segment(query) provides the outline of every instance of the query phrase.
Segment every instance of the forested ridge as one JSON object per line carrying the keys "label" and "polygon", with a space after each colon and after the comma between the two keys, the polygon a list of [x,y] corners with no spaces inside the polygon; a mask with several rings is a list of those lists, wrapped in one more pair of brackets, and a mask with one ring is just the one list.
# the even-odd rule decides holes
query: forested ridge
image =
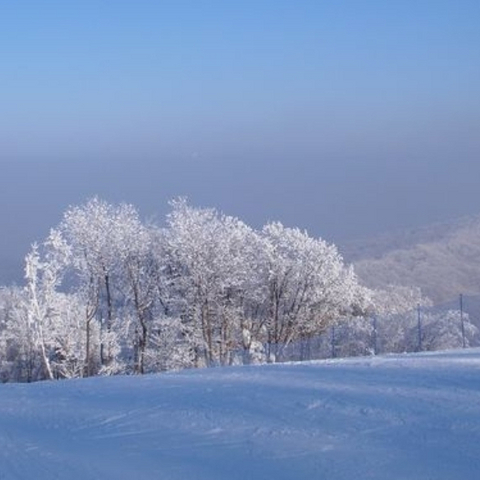
{"label": "forested ridge", "polygon": [[386,284],[413,285],[418,287],[436,303],[443,303],[458,299],[458,293],[477,297],[480,293],[480,216],[470,216],[446,222],[432,224],[418,229],[402,230],[370,239],[353,241],[341,246],[346,258],[352,262],[359,277],[368,287],[377,288]]}

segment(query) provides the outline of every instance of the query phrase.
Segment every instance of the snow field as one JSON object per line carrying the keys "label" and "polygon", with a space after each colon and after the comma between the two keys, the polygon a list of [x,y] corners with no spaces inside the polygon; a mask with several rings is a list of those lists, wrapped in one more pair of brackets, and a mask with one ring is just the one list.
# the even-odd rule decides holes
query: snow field
{"label": "snow field", "polygon": [[480,350],[473,350],[302,363],[195,370],[160,375],[107,377],[29,384],[5,384],[0,386],[0,480],[46,480],[59,479],[80,480],[164,479],[168,480],[259,479],[390,479],[431,480],[476,479],[480,470]]}

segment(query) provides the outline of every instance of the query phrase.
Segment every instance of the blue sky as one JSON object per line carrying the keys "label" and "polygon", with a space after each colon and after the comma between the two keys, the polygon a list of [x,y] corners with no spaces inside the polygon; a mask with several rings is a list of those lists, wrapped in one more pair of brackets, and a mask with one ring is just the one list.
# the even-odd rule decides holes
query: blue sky
{"label": "blue sky", "polygon": [[270,219],[278,219],[334,241],[479,212],[480,139],[480,4],[479,0],[301,1],[172,1],[39,1],[7,0],[0,4],[0,152],[3,174],[0,220],[4,228],[0,251],[15,257],[58,222],[65,207],[97,194],[110,200],[134,202],[146,216],[165,213],[167,200],[178,195],[189,195],[193,204],[214,206],[257,226]]}

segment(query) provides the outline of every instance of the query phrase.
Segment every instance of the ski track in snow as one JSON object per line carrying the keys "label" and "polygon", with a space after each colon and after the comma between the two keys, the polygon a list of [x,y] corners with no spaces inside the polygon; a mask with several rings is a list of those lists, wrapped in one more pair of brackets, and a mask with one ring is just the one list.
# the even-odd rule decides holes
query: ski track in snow
{"label": "ski track in snow", "polygon": [[167,480],[242,479],[370,479],[449,480],[478,478],[480,467],[480,350],[462,351],[261,366],[220,368],[135,377],[92,378],[66,381],[0,385],[0,480],[82,480],[163,479]]}

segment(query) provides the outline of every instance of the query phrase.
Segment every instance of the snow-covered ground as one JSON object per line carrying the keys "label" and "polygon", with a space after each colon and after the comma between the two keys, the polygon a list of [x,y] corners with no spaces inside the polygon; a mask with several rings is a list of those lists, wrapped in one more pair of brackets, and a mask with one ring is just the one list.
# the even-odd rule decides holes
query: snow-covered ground
{"label": "snow-covered ground", "polygon": [[451,352],[316,362],[310,363],[210,369],[139,377],[116,377],[27,384],[0,384],[0,480],[114,480],[289,479],[370,479],[448,480],[480,478],[480,349]]}

